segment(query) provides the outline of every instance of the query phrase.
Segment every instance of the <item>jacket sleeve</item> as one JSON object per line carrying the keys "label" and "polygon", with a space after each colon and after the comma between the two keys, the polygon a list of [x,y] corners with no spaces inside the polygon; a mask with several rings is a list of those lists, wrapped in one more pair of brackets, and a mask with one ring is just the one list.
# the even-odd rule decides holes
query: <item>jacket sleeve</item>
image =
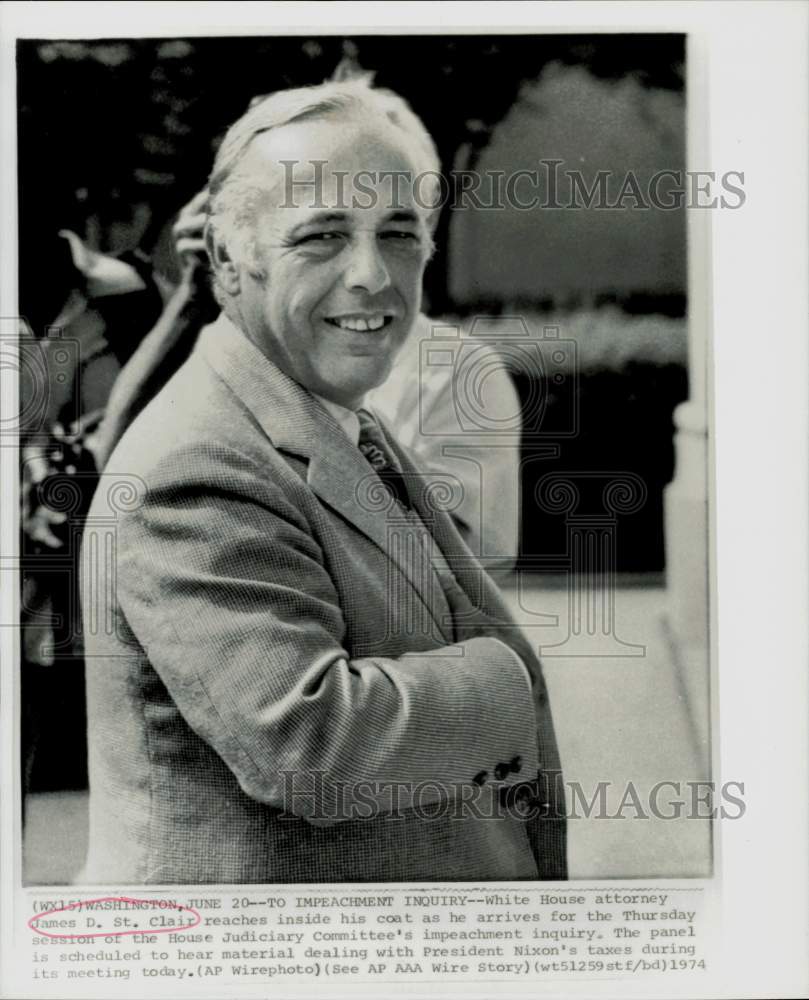
{"label": "jacket sleeve", "polygon": [[119,608],[187,723],[220,755],[250,797],[324,825],[365,814],[425,807],[442,799],[472,794],[482,783],[507,786],[536,771],[538,755],[535,714],[519,655],[493,635],[478,635],[456,645],[415,654],[352,658],[346,647],[346,625],[326,558],[301,512],[286,493],[235,453],[209,448],[203,462],[198,454],[177,454],[151,477],[142,504],[125,516],[118,530],[117,589]]}

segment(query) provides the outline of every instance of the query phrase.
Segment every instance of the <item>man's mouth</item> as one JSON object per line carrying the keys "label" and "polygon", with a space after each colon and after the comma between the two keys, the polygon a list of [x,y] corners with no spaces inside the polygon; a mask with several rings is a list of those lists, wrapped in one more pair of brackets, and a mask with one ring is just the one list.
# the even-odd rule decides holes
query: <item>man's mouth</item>
{"label": "man's mouth", "polygon": [[376,332],[386,327],[392,322],[394,317],[389,314],[378,313],[380,314],[350,315],[331,317],[325,317],[326,322],[341,329],[356,332]]}

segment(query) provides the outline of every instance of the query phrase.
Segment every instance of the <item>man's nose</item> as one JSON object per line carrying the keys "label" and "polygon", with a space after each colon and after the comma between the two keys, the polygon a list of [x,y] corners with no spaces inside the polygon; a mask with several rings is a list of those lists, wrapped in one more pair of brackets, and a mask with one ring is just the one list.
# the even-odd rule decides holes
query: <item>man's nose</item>
{"label": "man's nose", "polygon": [[358,240],[351,248],[349,261],[344,276],[345,283],[348,289],[362,290],[370,294],[376,294],[385,289],[391,284],[390,274],[385,263],[377,237],[369,234],[369,238]]}

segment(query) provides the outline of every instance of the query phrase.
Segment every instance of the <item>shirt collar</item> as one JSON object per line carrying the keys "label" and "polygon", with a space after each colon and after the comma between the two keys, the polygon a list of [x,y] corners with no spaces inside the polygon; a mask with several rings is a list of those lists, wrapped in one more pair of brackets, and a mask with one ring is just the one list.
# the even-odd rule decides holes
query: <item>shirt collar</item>
{"label": "shirt collar", "polygon": [[357,446],[359,441],[360,433],[360,425],[358,416],[356,412],[332,401],[326,399],[312,392],[315,399],[331,414],[353,444]]}

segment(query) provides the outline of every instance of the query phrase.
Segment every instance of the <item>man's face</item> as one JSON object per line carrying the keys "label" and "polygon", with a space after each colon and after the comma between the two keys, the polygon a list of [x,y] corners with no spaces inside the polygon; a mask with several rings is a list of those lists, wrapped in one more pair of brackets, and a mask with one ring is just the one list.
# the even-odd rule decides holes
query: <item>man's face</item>
{"label": "man's face", "polygon": [[[422,279],[430,248],[425,210],[416,204],[412,180],[416,172],[395,132],[381,132],[331,121],[303,121],[255,137],[242,165],[267,190],[255,218],[255,269],[247,262],[240,265],[237,309],[248,337],[282,370],[316,394],[350,408],[358,407],[365,393],[387,379],[395,357],[420,310]],[[314,180],[312,161],[324,161],[317,188],[300,182]],[[395,186],[384,172],[407,171],[407,178]],[[281,161],[294,161],[294,165],[280,168]]]}

